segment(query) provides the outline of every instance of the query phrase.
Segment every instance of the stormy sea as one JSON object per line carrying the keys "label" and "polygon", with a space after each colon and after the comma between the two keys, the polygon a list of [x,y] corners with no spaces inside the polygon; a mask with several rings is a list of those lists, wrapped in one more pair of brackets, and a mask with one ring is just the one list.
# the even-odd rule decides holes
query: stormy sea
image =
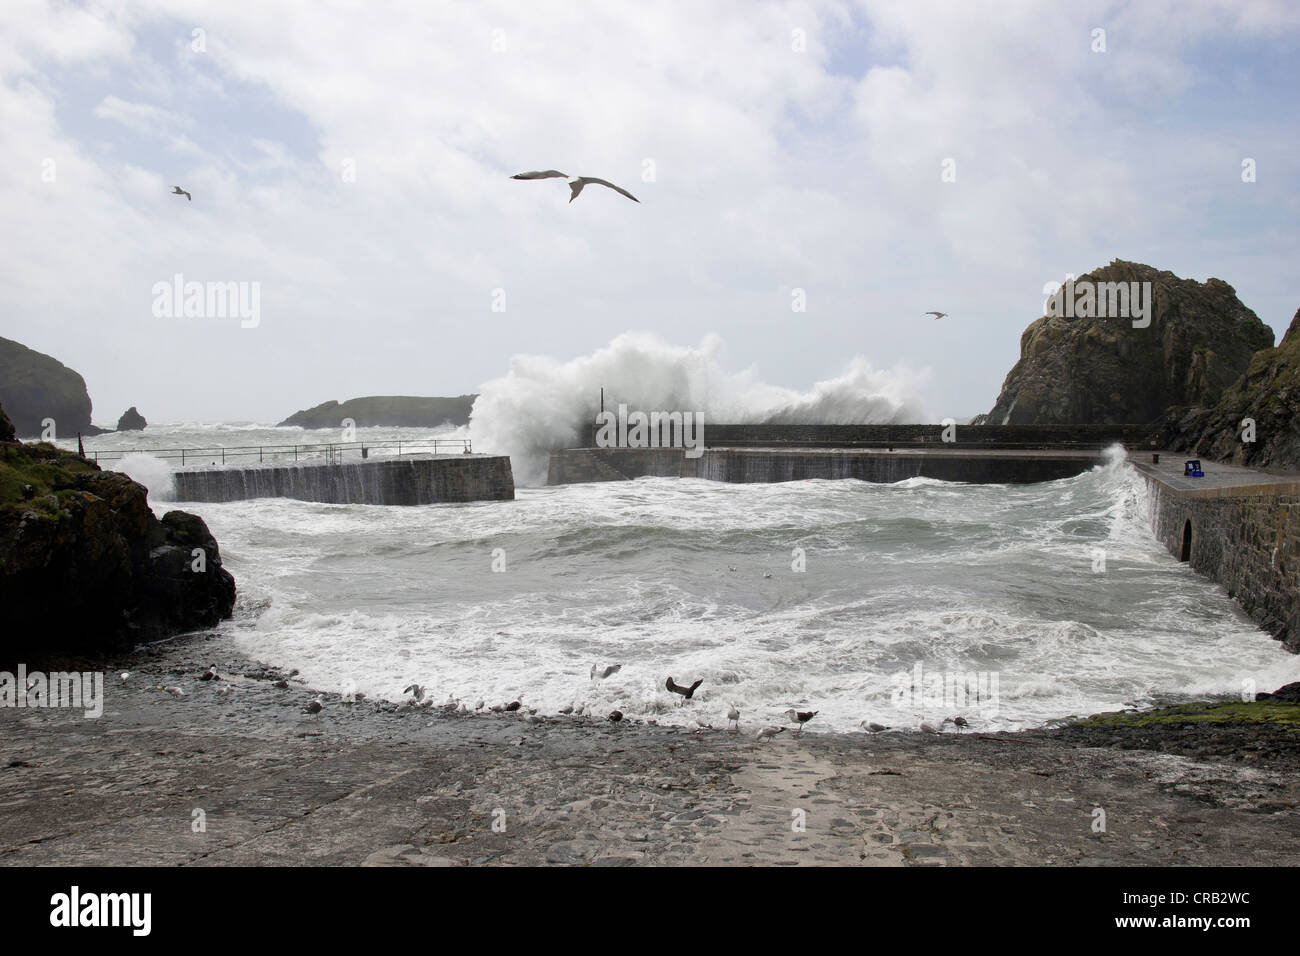
{"label": "stormy sea", "polygon": [[[145,448],[116,465],[148,486],[157,513],[177,506],[201,515],[220,542],[224,562],[240,584],[235,618],[221,626],[253,657],[299,671],[311,687],[399,700],[414,681],[436,700],[488,706],[516,700],[547,714],[569,707],[678,724],[724,727],[732,703],[751,721],[777,720],[787,707],[820,712],[807,732],[854,730],[864,719],[903,729],[963,713],[974,730],[1043,726],[1066,716],[1277,686],[1295,678],[1295,660],[1250,621],[1222,590],[1170,556],[1152,534],[1144,486],[1117,449],[1107,464],[1070,479],[1030,485],[976,485],[912,479],[893,484],[814,480],[757,486],[652,477],[629,482],[520,487],[515,501],[402,508],[264,499],[225,503],[172,501],[169,462],[147,449],[325,442],[337,434],[248,424],[179,423],[95,438],[95,449]],[[469,429],[359,428],[358,440],[416,448],[429,437],[475,438]],[[685,706],[663,688],[667,677],[704,684]],[[593,679],[590,668],[623,665],[607,679]]]}

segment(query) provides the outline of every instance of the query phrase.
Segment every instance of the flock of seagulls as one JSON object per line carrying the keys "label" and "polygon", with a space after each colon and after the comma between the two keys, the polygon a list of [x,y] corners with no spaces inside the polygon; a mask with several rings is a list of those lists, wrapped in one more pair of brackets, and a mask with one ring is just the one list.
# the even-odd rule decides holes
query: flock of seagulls
{"label": "flock of seagulls", "polygon": [[[937,725],[916,714],[920,720],[918,727],[923,734],[940,735],[950,722],[960,731],[969,729],[969,722],[962,716],[947,717]],[[680,685],[669,675],[664,684],[667,691],[680,697],[679,706],[691,700],[704,681],[702,677],[687,685]],[[427,710],[433,703],[424,685],[412,681],[403,690],[403,695],[411,695],[406,705]],[[800,735],[804,726],[818,715],[819,711],[801,711],[789,707],[783,713],[786,723],[795,726],[795,736]],[[591,680],[604,680],[622,670],[622,664],[602,665],[592,664],[590,671]],[[467,705],[450,696],[446,706],[461,716],[484,709],[485,701],[479,700],[472,711]],[[789,728],[780,724],[771,724],[761,728],[755,737],[758,742],[775,738]],[[730,702],[726,716],[729,730],[739,733],[741,712],[734,702]],[[513,713],[525,708],[520,698],[508,703],[490,706],[490,712]],[[894,729],[874,721],[862,720],[858,726],[867,733],[876,734]],[[319,694],[304,707],[304,712],[315,715],[324,709],[323,697]],[[559,709],[559,714],[582,716],[586,706],[570,704]],[[223,681],[213,665],[197,677],[201,681]],[[158,686],[157,690],[164,690],[173,697],[180,698],[186,696],[181,686]],[[616,725],[624,720],[624,713],[616,708],[605,718]],[[528,708],[527,713],[529,721],[541,721],[534,708]],[[223,696],[231,690],[227,682],[217,687],[217,692]],[[278,688],[289,688],[287,680],[279,679],[272,684]],[[118,675],[124,685],[132,675],[128,670]],[[365,695],[357,693],[355,699],[364,699]],[[29,681],[29,691],[35,685]]]}

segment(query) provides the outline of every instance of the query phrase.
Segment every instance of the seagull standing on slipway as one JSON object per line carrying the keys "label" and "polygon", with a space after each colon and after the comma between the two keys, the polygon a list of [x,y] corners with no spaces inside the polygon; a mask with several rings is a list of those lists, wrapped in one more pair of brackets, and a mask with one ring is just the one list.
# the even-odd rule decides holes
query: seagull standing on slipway
{"label": "seagull standing on slipway", "polygon": [[883,732],[889,728],[876,722],[871,722],[863,720],[859,725],[863,729],[873,734]]}
{"label": "seagull standing on slipway", "polygon": [[785,731],[785,727],[777,725],[770,725],[761,729],[756,736],[759,742],[765,739],[770,739]]}
{"label": "seagull standing on slipway", "polygon": [[731,702],[727,716],[729,721],[735,723],[735,728],[738,732],[740,713],[733,702],[732,704]]}
{"label": "seagull standing on slipway", "polygon": [[804,712],[799,712],[792,707],[783,712],[790,716],[791,722],[797,722],[799,727],[796,733],[801,734],[803,725],[815,717],[820,711]]}
{"label": "seagull standing on slipway", "polygon": [[403,689],[403,694],[410,693],[413,695],[411,703],[414,704],[423,700],[425,693],[425,688],[417,683],[412,683]]}
{"label": "seagull standing on slipway", "polygon": [[610,182],[599,178],[578,176],[572,177],[565,173],[555,170],[525,172],[513,175],[511,179],[522,180],[533,180],[551,178],[561,178],[566,180],[571,190],[570,203],[576,199],[586,185],[594,183],[608,187],[634,201],[640,203],[632,194]]}
{"label": "seagull standing on slipway", "polygon": [[172,194],[179,195],[184,195],[188,201],[192,201],[192,197],[190,193],[184,190],[178,186],[174,186]]}
{"label": "seagull standing on slipway", "polygon": [[935,311],[932,311],[924,313],[935,316],[935,321],[947,316],[947,313],[939,312]]}

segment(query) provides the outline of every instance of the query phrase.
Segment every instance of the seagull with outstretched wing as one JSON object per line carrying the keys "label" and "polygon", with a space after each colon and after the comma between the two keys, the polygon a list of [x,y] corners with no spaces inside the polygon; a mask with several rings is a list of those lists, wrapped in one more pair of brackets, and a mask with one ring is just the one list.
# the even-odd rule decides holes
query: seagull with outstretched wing
{"label": "seagull with outstretched wing", "polygon": [[639,203],[635,196],[618,186],[605,180],[593,177],[576,176],[572,177],[565,173],[555,170],[525,172],[513,175],[511,179],[522,180],[532,180],[552,178],[561,178],[566,180],[571,190],[570,202],[576,199],[586,185],[594,183],[608,187],[634,201]]}
{"label": "seagull with outstretched wing", "polygon": [[940,312],[934,311],[924,313],[934,316],[936,321],[937,320],[947,316],[947,313]]}
{"label": "seagull with outstretched wing", "polygon": [[173,187],[173,194],[178,195],[184,195],[188,201],[192,201],[192,198],[189,192],[184,190],[178,185]]}

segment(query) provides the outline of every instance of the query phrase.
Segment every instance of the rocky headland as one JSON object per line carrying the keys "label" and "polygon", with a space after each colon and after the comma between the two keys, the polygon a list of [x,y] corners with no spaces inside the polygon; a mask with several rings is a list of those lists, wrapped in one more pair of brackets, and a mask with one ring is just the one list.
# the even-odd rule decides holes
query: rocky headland
{"label": "rocky headland", "polygon": [[351,419],[357,427],[379,426],[432,428],[444,425],[462,426],[468,424],[470,411],[477,395],[463,395],[456,397],[377,396],[355,398],[341,403],[336,400],[326,402],[312,408],[300,411],[280,422],[279,426],[296,426],[309,429],[340,428],[345,419]]}
{"label": "rocky headland", "polygon": [[201,518],[183,511],[168,511],[160,521],[147,504],[147,490],[124,474],[102,471],[97,465],[47,443],[27,444],[15,441],[13,427],[0,407],[0,604],[6,625],[0,635],[0,658],[11,660],[33,653],[105,652],[215,624],[232,615],[236,582],[222,566],[218,545]]}
{"label": "rocky headland", "polygon": [[1076,283],[1151,283],[1149,326],[1135,328],[1131,319],[1111,316],[1046,315],[1032,322],[1021,336],[1021,357],[1008,375],[993,409],[972,424],[1138,424],[1163,422],[1174,408],[1215,406],[1224,392],[1246,372],[1257,352],[1273,346],[1273,332],[1238,299],[1232,285],[1214,277],[1202,283],[1137,263],[1119,260],[1080,276]]}
{"label": "rocky headland", "polygon": [[45,419],[54,419],[56,437],[70,437],[76,434],[95,435],[103,432],[91,424],[92,404],[83,377],[57,360],[9,339],[0,338],[0,399],[19,436],[34,437],[43,434]]}
{"label": "rocky headland", "polygon": [[1249,467],[1300,470],[1300,310],[1297,310],[1288,330],[1276,348],[1267,348],[1256,353],[1241,377],[1224,392],[1218,402],[1210,407],[1194,408],[1176,416],[1171,428],[1171,447],[1198,455]]}

